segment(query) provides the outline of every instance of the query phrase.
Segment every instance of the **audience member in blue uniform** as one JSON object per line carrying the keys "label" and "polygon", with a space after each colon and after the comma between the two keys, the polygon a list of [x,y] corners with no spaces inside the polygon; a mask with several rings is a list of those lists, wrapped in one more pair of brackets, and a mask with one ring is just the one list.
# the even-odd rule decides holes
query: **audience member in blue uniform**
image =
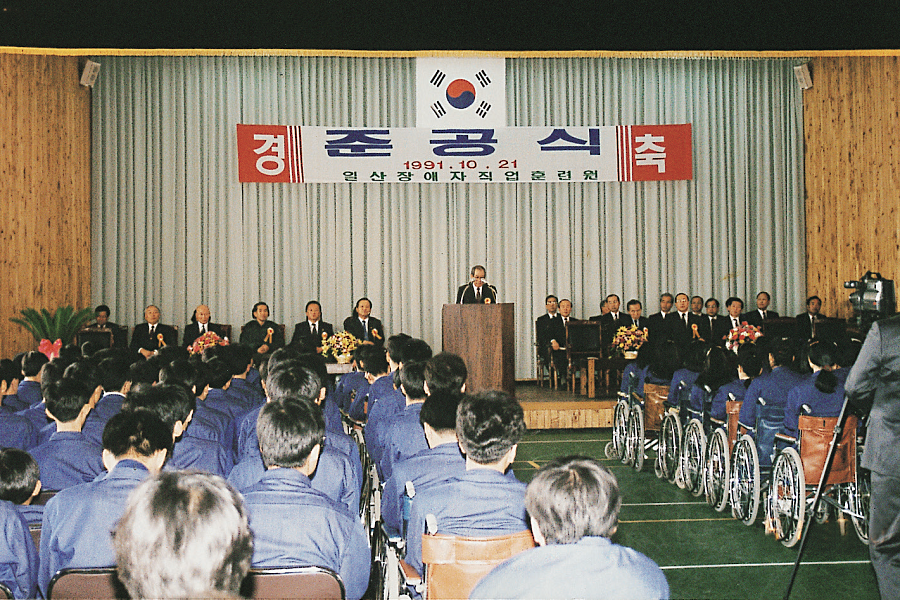
{"label": "audience member in blue uniform", "polygon": [[727,402],[732,394],[735,401],[743,401],[747,390],[752,381],[762,373],[763,365],[763,358],[756,344],[745,344],[738,349],[738,379],[732,381],[721,386],[713,397],[710,415],[713,419],[724,421],[727,416]]}
{"label": "audience member in blue uniform", "polygon": [[798,421],[800,413],[823,417],[838,417],[844,404],[844,386],[849,370],[838,368],[839,353],[837,345],[829,341],[815,341],[809,344],[807,357],[814,374],[788,392],[787,402],[785,407],[783,433],[794,438],[798,437]]}
{"label": "audience member in blue uniform", "polygon": [[349,416],[354,420],[362,422],[366,421],[368,408],[370,408],[371,402],[370,396],[371,388],[370,378],[367,373],[366,364],[373,357],[380,362],[382,356],[384,356],[384,351],[382,347],[370,345],[360,345],[355,352],[356,360],[357,364],[365,379],[365,385],[358,388],[352,396],[351,402],[348,412]]}
{"label": "audience member in blue uniform", "polygon": [[132,598],[240,598],[240,584],[249,570],[253,551],[253,537],[249,527],[247,512],[240,496],[221,478],[205,473],[176,472],[162,473],[143,482],[129,496],[127,507],[116,527],[114,538],[117,574]]}
{"label": "audience member in blue uniform", "polygon": [[25,354],[22,363],[22,368],[23,378],[18,387],[17,394],[19,401],[28,406],[32,406],[42,401],[42,396],[40,386],[42,376],[41,371],[44,365],[49,362],[47,356],[38,351],[30,351]]}
{"label": "audience member in blue uniform", "polygon": [[261,411],[257,425],[259,444],[266,471],[259,483],[244,492],[244,499],[250,515],[250,526],[254,536],[253,567],[288,567],[310,565],[324,566],[337,572],[344,583],[347,599],[354,600],[361,598],[368,586],[371,557],[365,530],[357,515],[312,487],[310,477],[316,469],[319,455],[325,437],[324,420],[319,409],[301,398],[287,398],[267,403]]}
{"label": "audience member in blue uniform", "polygon": [[368,382],[365,377],[365,372],[360,367],[358,363],[358,353],[366,346],[360,346],[353,352],[353,362],[351,363],[356,369],[341,376],[334,391],[334,398],[340,410],[349,413],[351,405],[361,389],[368,388]]}
{"label": "audience member in blue uniform", "polygon": [[20,413],[8,413],[4,414],[0,414],[0,448],[14,448],[25,450],[32,448],[39,443],[38,431],[30,420]]}
{"label": "audience member in blue uniform", "polygon": [[554,460],[540,469],[528,486],[525,501],[537,547],[514,556],[497,567],[477,584],[469,598],[561,599],[576,598],[604,600],[663,599],[669,598],[669,588],[663,572],[655,562],[641,553],[610,541],[617,529],[617,519],[622,501],[615,475],[597,461],[586,457],[571,456]]}
{"label": "audience member in blue uniform", "polygon": [[36,598],[37,586],[38,556],[29,528],[28,520],[22,510],[23,505],[29,505],[40,490],[39,471],[37,463],[26,452],[16,449],[0,450],[0,582],[8,587],[15,598]]}
{"label": "audience member in blue uniform", "polygon": [[466,536],[489,536],[511,534],[525,530],[529,527],[524,504],[525,484],[504,475],[516,455],[517,444],[525,432],[524,414],[519,402],[502,392],[488,392],[463,398],[458,407],[456,428],[460,445],[466,456],[466,471],[458,477],[429,487],[416,495],[412,505],[407,538],[406,562],[422,575],[424,571],[422,560],[422,535],[426,533],[426,516],[437,530],[427,532]]}
{"label": "audience member in blue uniform", "polygon": [[401,391],[407,400],[404,410],[390,417],[384,425],[385,448],[382,455],[381,471],[385,481],[391,476],[394,464],[428,448],[420,418],[422,404],[425,400],[424,380],[425,362],[411,362],[403,365],[400,369]]}
{"label": "audience member in blue uniform", "polygon": [[381,432],[385,420],[402,409],[405,405],[405,399],[399,390],[394,389],[394,380],[386,354],[377,352],[365,358],[364,365],[370,385],[364,435],[367,450],[373,461],[378,466],[383,450]]}
{"label": "audience member in blue uniform", "polygon": [[102,447],[87,438],[81,431],[87,417],[92,408],[92,390],[83,382],[71,377],[65,377],[61,380],[54,382],[46,389],[46,409],[48,416],[55,421],[56,429],[48,441],[32,449],[31,454],[39,464],[42,484],[47,490],[60,490],[92,481],[104,471],[102,459]]}
{"label": "audience member in blue uniform", "polygon": [[123,406],[123,410],[145,410],[157,416],[169,428],[174,446],[166,465],[167,470],[195,469],[219,475],[225,478],[232,468],[231,454],[216,442],[207,439],[195,438],[184,435],[190,424],[196,400],[192,393],[182,385],[168,384],[131,392]]}
{"label": "audience member in blue uniform", "polygon": [[701,341],[692,341],[686,350],[682,366],[674,372],[670,383],[670,387],[668,397],[668,403],[674,406],[679,406],[679,392],[686,389],[688,394],[694,383],[705,366],[705,362],[709,346]]}
{"label": "audience member in blue uniform", "polygon": [[18,386],[23,376],[19,367],[18,369],[12,360],[5,358],[0,361],[0,401],[0,414],[5,413],[16,412],[28,408],[28,404],[24,401],[19,399],[17,394]]}
{"label": "audience member in blue uniform", "polygon": [[38,464],[31,455],[22,450],[16,449],[0,450],[0,499],[15,504],[29,526],[41,524],[44,506],[32,503],[41,490],[40,471]]}
{"label": "audience member in blue uniform", "polygon": [[394,464],[392,473],[385,483],[382,495],[381,514],[383,522],[391,534],[402,533],[403,505],[403,498],[407,482],[411,482],[416,493],[424,490],[432,484],[443,482],[464,474],[466,469],[466,460],[460,449],[456,429],[456,413],[461,394],[441,392],[429,395],[422,404],[419,416],[429,448]]}
{"label": "audience member in blue uniform", "polygon": [[748,429],[748,433],[754,436],[759,406],[757,399],[762,397],[769,406],[782,407],[786,406],[788,394],[791,389],[800,384],[806,377],[790,368],[795,357],[791,340],[785,339],[768,339],[764,337],[758,343],[763,351],[768,353],[769,364],[773,370],[762,374],[754,380],[749,387],[739,415],[739,422]]}
{"label": "audience member in blue uniform", "polygon": [[103,359],[98,365],[98,372],[100,384],[103,389],[103,393],[88,416],[83,431],[86,437],[98,444],[102,444],[102,433],[105,425],[111,417],[120,412],[123,401],[130,388],[129,372],[130,364],[123,357]]}
{"label": "audience member in blue uniform", "polygon": [[695,381],[691,389],[689,409],[696,415],[702,410],[704,401],[713,399],[722,386],[736,379],[737,373],[733,365],[733,356],[719,346],[712,346],[707,352],[703,369]]}
{"label": "audience member in blue uniform", "polygon": [[235,446],[233,420],[230,416],[211,407],[206,401],[208,394],[209,386],[206,379],[206,365],[199,361],[176,360],[160,369],[159,382],[164,385],[170,384],[183,386],[196,398],[195,407],[190,421],[190,425],[183,434],[193,438],[199,438],[217,443],[224,449],[229,456],[229,462],[234,462]]}
{"label": "audience member in blue uniform", "polygon": [[40,591],[46,598],[48,585],[54,573],[64,568],[110,567],[116,562],[109,533],[124,510],[128,493],[149,474],[159,472],[172,445],[171,431],[156,416],[144,411],[129,411],[113,416],[107,424],[103,437],[103,462],[109,473],[95,481],[63,490],[50,499],[46,505],[41,530],[39,584]]}
{"label": "audience member in blue uniform", "polygon": [[232,374],[232,382],[225,392],[241,406],[244,413],[260,406],[265,403],[265,395],[261,386],[248,382],[247,378],[253,364],[254,356],[251,350],[245,346],[235,345],[222,347],[218,356],[230,366]]}

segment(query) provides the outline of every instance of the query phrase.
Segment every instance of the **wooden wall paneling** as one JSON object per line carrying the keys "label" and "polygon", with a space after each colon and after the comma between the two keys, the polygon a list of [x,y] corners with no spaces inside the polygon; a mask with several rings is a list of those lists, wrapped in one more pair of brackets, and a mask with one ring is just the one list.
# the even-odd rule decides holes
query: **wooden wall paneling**
{"label": "wooden wall paneling", "polygon": [[5,276],[0,295],[0,358],[35,347],[34,341],[26,331],[8,320],[25,307],[54,309],[68,303],[80,308],[90,304],[90,90],[79,85],[80,61],[75,57],[0,54],[0,151],[0,260]]}

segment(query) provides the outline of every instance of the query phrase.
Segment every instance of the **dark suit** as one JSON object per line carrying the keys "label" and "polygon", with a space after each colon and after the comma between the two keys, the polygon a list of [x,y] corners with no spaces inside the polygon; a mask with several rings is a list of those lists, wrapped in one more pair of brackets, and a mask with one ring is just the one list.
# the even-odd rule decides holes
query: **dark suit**
{"label": "dark suit", "polygon": [[[364,329],[362,323],[358,317],[354,315],[344,320],[343,324],[344,330],[350,333],[363,342],[366,338],[366,332],[369,336],[369,340],[378,346],[383,346],[386,336],[381,321],[376,318],[369,316],[366,328]],[[372,332],[377,332],[377,337]]]}
{"label": "dark suit", "polygon": [[[725,336],[727,336],[732,329],[732,323],[730,315],[720,315],[717,321],[717,328],[713,332],[713,337],[717,342],[722,341]],[[742,321],[742,317],[738,317],[739,325]]]}
{"label": "dark suit", "polygon": [[125,348],[127,345],[127,327],[123,326],[107,321],[104,326],[99,326],[95,321],[86,327],[95,330],[111,330],[113,334],[113,346],[117,348]]}
{"label": "dark suit", "polygon": [[157,324],[155,333],[151,336],[150,331],[150,325],[145,322],[135,326],[132,336],[130,347],[135,353],[140,349],[155,351],[164,346],[158,339],[159,334],[163,334],[163,341],[165,345],[177,345],[177,331],[171,326],[159,323]]}
{"label": "dark suit", "polygon": [[[193,322],[184,326],[182,346],[186,348],[190,346],[200,336],[199,327],[199,323]],[[210,322],[207,325],[207,330],[216,334],[221,338],[225,337],[224,331],[221,325]]]}
{"label": "dark suit", "polygon": [[674,329],[677,325],[676,321],[677,319],[677,311],[672,311],[663,316],[661,312],[656,313],[647,318],[647,327],[649,331],[649,335],[648,342],[653,345],[660,344],[668,340],[674,339]]}
{"label": "dark suit", "polygon": [[310,325],[308,320],[295,324],[294,332],[291,340],[290,345],[304,352],[312,353],[316,353],[318,349],[322,347],[323,333],[329,337],[334,334],[332,325],[321,320],[316,323],[317,331],[316,337],[312,335]]}
{"label": "dark suit", "polygon": [[900,554],[900,375],[900,315],[874,322],[868,333],[859,355],[846,380],[845,389],[849,402],[865,407],[871,402],[866,441],[861,466],[871,470],[871,489],[869,530],[870,556],[876,573],[881,598],[900,598],[900,570],[897,559]]}
{"label": "dark suit", "polygon": [[722,337],[725,333],[724,331],[719,336],[719,332],[724,326],[723,321],[727,320],[721,315],[716,314],[715,318],[705,314],[702,316],[703,324],[700,330],[702,337],[709,343],[720,345],[722,341]]}
{"label": "dark suit", "polygon": [[[796,322],[795,335],[797,339],[805,342],[816,337],[813,333],[812,328],[812,321],[808,312],[804,312],[796,316]],[[817,326],[828,321],[828,318],[821,315],[816,315],[816,322]]]}
{"label": "dark suit", "polygon": [[702,317],[689,312],[687,313],[687,322],[686,325],[681,315],[676,310],[665,319],[674,318],[674,322],[671,324],[672,338],[681,350],[685,350],[694,338],[694,327],[696,327],[698,335],[701,335],[700,330],[703,325]]}
{"label": "dark suit", "polygon": [[590,317],[590,321],[599,321],[601,324],[601,341],[603,350],[608,351],[619,327],[631,325],[632,321],[631,317],[625,313],[620,312],[616,313],[618,318],[614,319],[614,313],[610,312],[605,314]]}
{"label": "dark suit", "polygon": [[[470,283],[463,285],[458,288],[456,304],[471,304],[476,303],[474,284]],[[486,283],[481,288],[481,299],[480,303],[485,303],[485,299],[490,299],[490,303],[496,303],[496,288]]]}
{"label": "dark suit", "polygon": [[[550,361],[551,344],[551,340],[556,340],[560,347],[565,347],[566,343],[566,329],[561,316],[557,312],[551,319],[550,313],[545,313],[536,319],[536,328],[538,352],[544,363],[549,365]],[[554,363],[559,369],[565,379],[566,364],[565,351],[557,351],[553,353],[554,355]]]}
{"label": "dark suit", "polygon": [[[745,321],[749,324],[759,327],[762,327],[763,323],[763,318],[758,309],[742,314],[739,320]],[[778,313],[770,310],[766,310],[766,320],[774,319],[779,317]]]}

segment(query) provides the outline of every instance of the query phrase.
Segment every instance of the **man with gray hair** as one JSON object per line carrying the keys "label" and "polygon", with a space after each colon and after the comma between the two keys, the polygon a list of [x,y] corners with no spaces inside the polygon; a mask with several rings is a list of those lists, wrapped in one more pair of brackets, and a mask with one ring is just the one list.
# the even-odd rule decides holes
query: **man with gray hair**
{"label": "man with gray hair", "polygon": [[651,559],[632,549],[615,544],[610,539],[616,531],[621,499],[617,482],[613,474],[596,460],[579,456],[571,456],[557,459],[541,468],[527,487],[525,502],[537,547],[517,555],[498,566],[475,587],[469,598],[588,598],[621,599],[664,599],[669,597],[669,588],[662,571]]}

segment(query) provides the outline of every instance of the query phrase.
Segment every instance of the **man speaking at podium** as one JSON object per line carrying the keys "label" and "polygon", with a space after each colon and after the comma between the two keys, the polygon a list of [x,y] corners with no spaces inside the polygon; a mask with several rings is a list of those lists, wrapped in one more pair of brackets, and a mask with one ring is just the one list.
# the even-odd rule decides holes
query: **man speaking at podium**
{"label": "man speaking at podium", "polygon": [[470,274],[472,278],[471,282],[459,287],[456,302],[458,304],[487,304],[496,303],[496,288],[485,281],[486,271],[484,267],[480,265],[475,265],[471,270]]}

